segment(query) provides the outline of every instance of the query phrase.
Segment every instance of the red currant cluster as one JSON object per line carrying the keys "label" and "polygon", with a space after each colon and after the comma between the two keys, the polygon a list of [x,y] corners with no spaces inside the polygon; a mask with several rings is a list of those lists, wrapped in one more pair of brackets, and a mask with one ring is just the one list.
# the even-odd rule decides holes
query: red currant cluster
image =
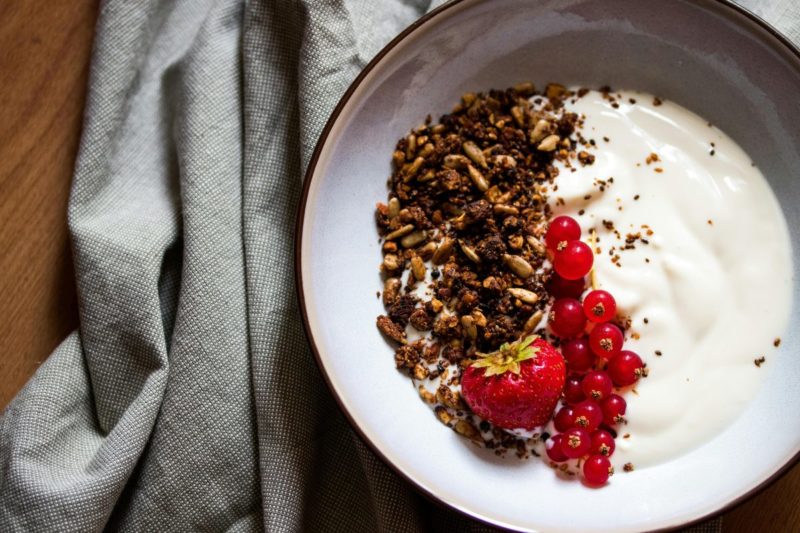
{"label": "red currant cluster", "polygon": [[601,290],[592,290],[580,302],[585,286],[585,277],[591,270],[593,263],[593,250],[580,240],[581,230],[577,222],[569,216],[559,216],[553,220],[545,237],[547,246],[552,254],[555,272],[547,288],[556,299],[551,309],[549,325],[553,333],[564,340],[561,349],[569,373],[564,390],[564,406],[555,414],[554,423],[558,434],[551,437],[547,444],[547,455],[553,462],[563,462],[572,459],[584,458],[583,473],[586,483],[602,486],[614,471],[609,460],[615,448],[613,427],[624,421],[626,402],[622,396],[613,393],[613,389],[632,385],[642,376],[644,364],[635,352],[622,350],[624,339],[623,331],[611,321],[616,317],[616,301],[609,292]]}

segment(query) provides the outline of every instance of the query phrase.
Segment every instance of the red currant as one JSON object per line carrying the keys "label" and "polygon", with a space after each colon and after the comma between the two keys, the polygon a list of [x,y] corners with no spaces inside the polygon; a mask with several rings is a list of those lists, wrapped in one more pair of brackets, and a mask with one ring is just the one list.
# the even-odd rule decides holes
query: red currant
{"label": "red currant", "polygon": [[550,294],[557,298],[566,297],[578,299],[584,292],[586,285],[586,281],[584,278],[580,278],[573,280],[567,280],[563,278],[556,273],[553,273],[547,283],[547,289]]}
{"label": "red currant", "polygon": [[567,243],[574,240],[580,239],[581,233],[580,225],[572,218],[568,216],[558,216],[551,221],[549,228],[545,236],[545,241],[548,248],[553,251],[556,251],[562,242]]}
{"label": "red currant", "polygon": [[563,454],[569,458],[574,459],[582,457],[588,453],[591,447],[591,438],[590,433],[583,429],[573,427],[562,434],[561,447]]}
{"label": "red currant", "polygon": [[573,413],[573,409],[567,406],[560,409],[555,415],[554,420],[555,429],[560,432],[564,432],[573,426],[575,418]]}
{"label": "red currant", "polygon": [[568,280],[573,280],[582,278],[590,272],[593,264],[593,254],[592,249],[582,241],[574,240],[568,243],[563,249],[556,251],[554,259],[554,268],[559,275]]}
{"label": "red currant", "polygon": [[562,298],[555,301],[551,309],[549,320],[550,327],[555,334],[561,337],[569,338],[581,334],[584,330],[586,323],[586,319],[581,304],[577,300],[569,298]]}
{"label": "red currant", "polygon": [[587,400],[577,404],[572,411],[575,426],[580,427],[590,432],[594,431],[599,427],[603,420],[603,415],[600,407],[595,401]]}
{"label": "red currant", "polygon": [[553,462],[563,462],[569,458],[563,453],[562,446],[563,434],[557,434],[549,438],[545,445],[547,455]]}
{"label": "red currant", "polygon": [[582,389],[587,398],[597,401],[599,401],[611,395],[613,386],[612,380],[606,372],[597,370],[593,370],[585,375],[582,382]]}
{"label": "red currant", "polygon": [[593,290],[587,294],[583,302],[583,307],[586,315],[589,321],[597,323],[602,322],[606,322],[614,318],[616,313],[616,302],[614,298],[609,292],[602,290]]}
{"label": "red currant", "polygon": [[631,385],[637,381],[642,375],[644,365],[640,357],[635,353],[631,351],[622,351],[619,355],[609,362],[608,367],[609,374],[614,384],[620,387]]}
{"label": "red currant", "polygon": [[627,403],[625,399],[619,395],[615,394],[612,394],[601,402],[601,408],[603,412],[604,423],[609,426],[610,426],[620,423],[625,419],[623,417],[626,411]]}
{"label": "red currant", "polygon": [[583,469],[584,478],[588,484],[598,486],[605,484],[610,476],[613,475],[613,468],[608,458],[601,455],[593,455],[584,462]]}
{"label": "red currant", "polygon": [[594,327],[590,333],[589,338],[590,347],[596,356],[611,360],[620,353],[624,341],[624,337],[621,330],[615,325],[609,322],[605,322]]}
{"label": "red currant", "polygon": [[575,376],[571,376],[566,379],[564,390],[564,398],[567,403],[573,405],[581,402],[586,399],[585,395],[582,388],[582,381],[580,377]]}
{"label": "red currant", "polygon": [[607,431],[601,429],[596,431],[592,435],[592,443],[590,453],[610,457],[613,453],[615,449],[615,441],[613,436]]}
{"label": "red currant", "polygon": [[562,345],[561,350],[569,370],[575,372],[584,372],[592,368],[595,357],[589,347],[589,343],[586,337],[569,340]]}

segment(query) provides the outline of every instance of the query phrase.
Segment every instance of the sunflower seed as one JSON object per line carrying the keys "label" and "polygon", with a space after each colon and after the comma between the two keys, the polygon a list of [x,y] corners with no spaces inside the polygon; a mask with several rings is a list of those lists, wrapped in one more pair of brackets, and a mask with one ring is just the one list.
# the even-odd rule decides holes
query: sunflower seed
{"label": "sunflower seed", "polygon": [[419,152],[418,155],[421,157],[426,158],[433,153],[434,149],[434,145],[431,143],[426,143]]}
{"label": "sunflower seed", "polygon": [[469,163],[469,159],[463,155],[457,154],[450,154],[444,157],[443,163],[445,167],[453,169],[462,169],[466,168]]}
{"label": "sunflower seed", "polygon": [[421,281],[425,279],[426,269],[424,262],[419,256],[413,256],[410,261],[412,273],[417,280]]}
{"label": "sunflower seed", "polygon": [[467,141],[462,144],[462,148],[465,153],[473,162],[479,166],[484,169],[488,169],[488,166],[485,157],[483,153],[473,141]]}
{"label": "sunflower seed", "polygon": [[505,263],[512,272],[521,278],[526,278],[533,274],[533,267],[523,258],[519,256],[505,254],[503,257]]}
{"label": "sunflower seed", "polygon": [[463,213],[457,217],[452,218],[449,220],[451,227],[460,231],[466,228],[466,215],[467,214]]}
{"label": "sunflower seed", "polygon": [[382,297],[384,305],[388,307],[393,304],[399,294],[401,287],[401,279],[394,277],[392,277],[387,279],[384,283],[384,288]]}
{"label": "sunflower seed", "polygon": [[431,133],[435,134],[439,134],[443,133],[446,129],[446,126],[443,124],[435,124],[431,129]]}
{"label": "sunflower seed", "polygon": [[489,186],[488,182],[481,172],[471,165],[468,165],[468,172],[471,179],[473,183],[479,191],[484,192],[488,190]]}
{"label": "sunflower seed", "polygon": [[529,82],[524,82],[516,84],[512,87],[517,92],[524,95],[529,95],[535,92],[535,87],[533,83]]}
{"label": "sunflower seed", "polygon": [[488,157],[491,156],[496,149],[502,148],[502,145],[498,144],[496,144],[481,150],[484,155],[484,157]]}
{"label": "sunflower seed", "polygon": [[417,146],[417,137],[413,133],[408,135],[406,149],[405,156],[407,160],[411,160],[416,152]]}
{"label": "sunflower seed", "polygon": [[530,134],[530,143],[535,144],[546,136],[549,130],[550,126],[549,122],[541,118],[536,124]]}
{"label": "sunflower seed", "polygon": [[525,126],[525,116],[522,110],[519,106],[513,106],[510,111],[513,118],[517,125],[521,128]]}
{"label": "sunflower seed", "polygon": [[519,210],[515,207],[504,204],[496,204],[492,207],[495,214],[511,215],[515,216],[519,214]]}
{"label": "sunflower seed", "polygon": [[495,203],[499,203],[502,204],[508,202],[512,197],[512,196],[511,192],[506,192],[496,198],[497,202]]}
{"label": "sunflower seed", "polygon": [[400,210],[400,203],[398,198],[394,197],[389,200],[388,205],[388,215],[390,219],[394,218],[399,214]]}
{"label": "sunflower seed", "polygon": [[445,263],[452,253],[454,248],[454,240],[450,238],[445,238],[439,245],[432,257],[432,261],[435,265],[439,265]]}
{"label": "sunflower seed", "polygon": [[560,139],[558,135],[553,134],[546,137],[541,141],[537,147],[538,150],[548,152],[555,150]]}
{"label": "sunflower seed", "polygon": [[546,255],[546,248],[544,244],[539,240],[535,237],[531,235],[526,236],[526,241],[536,255],[541,256]]}
{"label": "sunflower seed", "polygon": [[481,327],[485,327],[487,324],[487,320],[484,314],[478,309],[474,309],[471,314],[475,325]]}
{"label": "sunflower seed", "polygon": [[396,239],[404,236],[410,233],[414,230],[414,224],[407,224],[388,234],[385,238],[387,241]]}
{"label": "sunflower seed", "polygon": [[465,315],[461,317],[461,324],[468,336],[472,339],[477,338],[477,328],[475,325],[473,317],[469,315]]}
{"label": "sunflower seed", "polygon": [[425,261],[431,259],[437,248],[436,244],[433,242],[429,242],[425,245],[417,250],[417,254]]}
{"label": "sunflower seed", "polygon": [[415,246],[423,242],[427,237],[427,232],[424,230],[411,233],[407,235],[401,239],[401,246],[405,248],[410,248]]}
{"label": "sunflower seed", "polygon": [[418,157],[406,168],[405,174],[404,181],[408,182],[416,175],[424,163],[424,157]]}
{"label": "sunflower seed", "polygon": [[544,315],[543,311],[537,311],[531,315],[524,325],[523,328],[526,333],[532,332],[538,325],[541,321]]}
{"label": "sunflower seed", "polygon": [[428,170],[421,176],[417,179],[417,181],[423,183],[431,181],[436,178],[435,177],[435,172],[432,170]]}
{"label": "sunflower seed", "polygon": [[477,253],[473,248],[466,244],[462,241],[460,241],[460,245],[461,249],[465,255],[469,259],[475,263],[480,263],[480,258]]}
{"label": "sunflower seed", "polygon": [[404,152],[398,150],[393,153],[393,157],[392,158],[394,163],[397,168],[401,168],[403,165],[405,161],[405,156]]}
{"label": "sunflower seed", "polygon": [[525,303],[531,304],[535,304],[539,300],[539,296],[535,293],[531,291],[525,289],[519,288],[508,288],[507,291],[509,293],[514,297],[520,300]]}
{"label": "sunflower seed", "polygon": [[493,159],[494,164],[503,168],[513,168],[517,166],[517,162],[512,156],[506,155],[495,155]]}

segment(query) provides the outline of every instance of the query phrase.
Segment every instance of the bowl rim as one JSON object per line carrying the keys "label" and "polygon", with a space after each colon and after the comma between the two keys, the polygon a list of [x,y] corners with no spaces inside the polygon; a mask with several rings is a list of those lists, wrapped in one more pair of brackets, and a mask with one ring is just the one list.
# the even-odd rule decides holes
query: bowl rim
{"label": "bowl rim", "polygon": [[[353,94],[367,76],[383,59],[394,48],[430,20],[465,2],[474,0],[450,0],[417,19],[398,34],[373,57],[350,84],[334,108],[318,138],[311,158],[303,175],[303,184],[295,221],[294,250],[294,267],[295,287],[300,309],[304,332],[318,368],[328,388],[348,423],[364,444],[386,465],[417,492],[439,507],[453,510],[481,523],[506,531],[516,531],[444,499],[419,484],[393,462],[370,440],[351,415],[334,386],[324,365],[309,322],[302,275],[302,251],[304,222],[311,184],[323,149],[327,143],[330,133]],[[767,479],[716,510],[680,524],[652,530],[653,533],[675,531],[713,519],[747,502],[776,482],[800,461],[799,451]],[[771,24],[753,12],[729,0],[706,0],[722,8],[727,9],[750,20],[777,40],[780,46],[800,60],[800,48]],[[476,0],[483,3],[491,0]],[[698,4],[699,0],[690,0]]]}

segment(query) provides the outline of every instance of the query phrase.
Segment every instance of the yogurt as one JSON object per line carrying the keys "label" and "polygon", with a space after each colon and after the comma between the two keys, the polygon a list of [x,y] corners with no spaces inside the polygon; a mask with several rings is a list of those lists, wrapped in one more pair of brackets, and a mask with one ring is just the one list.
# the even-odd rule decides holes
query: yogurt
{"label": "yogurt", "polygon": [[[714,438],[739,415],[758,390],[776,352],[772,342],[783,333],[788,324],[792,278],[791,249],[787,227],[778,204],[762,173],[731,138],[687,109],[668,101],[656,106],[653,96],[634,92],[616,93],[616,107],[595,90],[566,106],[586,118],[580,134],[596,143],[594,164],[583,166],[573,161],[574,169],[562,167],[550,196],[556,214],[570,214],[581,224],[585,237],[595,230],[600,252],[595,258],[595,283],[615,296],[620,312],[633,319],[624,348],[635,351],[646,361],[650,374],[626,394],[628,424],[621,427],[613,462],[618,467],[630,461],[637,468],[670,460]],[[753,361],[763,355],[767,360],[760,368]],[[633,249],[624,249],[630,233]]]}

